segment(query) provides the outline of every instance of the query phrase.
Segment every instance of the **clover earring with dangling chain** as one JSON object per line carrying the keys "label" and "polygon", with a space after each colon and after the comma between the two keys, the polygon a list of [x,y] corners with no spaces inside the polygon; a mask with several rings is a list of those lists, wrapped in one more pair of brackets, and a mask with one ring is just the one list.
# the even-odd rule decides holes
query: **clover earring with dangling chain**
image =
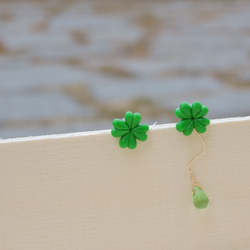
{"label": "clover earring with dangling chain", "polygon": [[208,108],[204,105],[202,106],[200,102],[196,101],[191,105],[185,102],[180,103],[180,108],[175,109],[175,115],[181,119],[176,125],[177,131],[182,132],[186,136],[191,135],[194,129],[196,133],[201,140],[203,144],[202,150],[189,162],[188,167],[190,176],[193,186],[193,203],[197,209],[203,209],[207,207],[209,203],[209,199],[203,190],[202,186],[198,184],[192,172],[191,165],[205,150],[206,145],[204,140],[200,133],[204,133],[206,130],[206,126],[210,125],[210,119],[203,117],[209,112]]}

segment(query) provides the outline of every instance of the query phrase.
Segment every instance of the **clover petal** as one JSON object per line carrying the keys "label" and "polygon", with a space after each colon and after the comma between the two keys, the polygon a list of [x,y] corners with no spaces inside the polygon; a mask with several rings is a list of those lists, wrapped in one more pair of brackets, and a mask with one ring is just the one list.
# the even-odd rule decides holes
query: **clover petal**
{"label": "clover petal", "polygon": [[126,112],[125,116],[125,120],[127,124],[130,128],[134,128],[134,127],[138,126],[139,122],[140,124],[141,119],[141,115],[138,113],[134,113],[134,115],[131,111],[127,111],[129,112]]}
{"label": "clover petal", "polygon": [[112,123],[115,129],[118,130],[124,130],[129,131],[129,128],[127,124],[125,124],[127,123],[119,119],[114,119]]}
{"label": "clover petal", "polygon": [[133,134],[135,132],[141,133],[145,133],[149,130],[149,126],[146,124],[142,124],[140,125],[139,125],[133,129],[132,130]]}
{"label": "clover petal", "polygon": [[200,118],[204,116],[208,113],[209,110],[207,106],[203,105],[203,107],[200,102],[197,101],[193,103],[192,106],[192,114],[193,118]]}
{"label": "clover petal", "polygon": [[186,119],[184,120],[180,120],[176,125],[176,127],[177,131],[182,132],[187,128],[190,123],[190,119]]}
{"label": "clover petal", "polygon": [[192,116],[192,110],[190,105],[186,102],[182,102],[180,105],[180,109],[184,115],[185,114],[187,117],[187,118],[191,118]]}
{"label": "clover petal", "polygon": [[138,113],[134,113],[134,117],[133,122],[131,128],[134,128],[138,126],[141,120],[141,115]]}
{"label": "clover petal", "polygon": [[132,112],[131,111],[127,111],[129,112],[126,112],[125,116],[125,120],[128,126],[131,128],[131,124],[132,126],[134,116]]}
{"label": "clover petal", "polygon": [[125,148],[128,146],[130,137],[130,133],[128,133],[126,134],[120,138],[119,143],[120,147]]}
{"label": "clover petal", "polygon": [[128,146],[131,150],[132,149],[136,148],[137,144],[136,138],[133,133],[128,134],[130,135],[129,140]]}
{"label": "clover petal", "polygon": [[194,121],[194,128],[198,131],[196,132],[203,133],[206,131],[206,126],[205,126],[196,119]]}
{"label": "clover petal", "polygon": [[145,133],[137,133],[135,134],[134,134],[139,141],[146,141],[147,139],[147,134]]}
{"label": "clover petal", "polygon": [[117,130],[113,128],[111,131],[112,136],[116,137],[120,137],[128,133],[128,130]]}
{"label": "clover petal", "polygon": [[189,121],[190,121],[188,125],[183,132],[183,134],[186,136],[190,136],[188,135],[192,134],[193,128],[193,120],[190,119]]}
{"label": "clover petal", "polygon": [[192,106],[192,117],[194,118],[198,117],[198,116],[202,110],[202,106],[200,102],[197,101],[193,103]]}
{"label": "clover petal", "polygon": [[209,110],[207,106],[203,105],[202,108],[202,109],[199,114],[197,114],[195,118],[200,118],[205,116],[205,114],[206,116]]}
{"label": "clover petal", "polygon": [[180,108],[178,108],[175,110],[175,114],[178,118],[183,119],[190,119],[192,116],[192,111],[191,107],[188,103],[184,102],[182,102],[180,106]]}
{"label": "clover petal", "polygon": [[132,132],[138,140],[143,141],[145,141],[147,138],[147,134],[145,133],[149,130],[149,126],[146,124],[141,124],[143,125],[139,125],[133,129],[132,128]]}
{"label": "clover petal", "polygon": [[186,115],[182,113],[183,112],[179,109],[181,108],[177,108],[175,111],[175,114],[178,118],[183,119],[187,119]]}
{"label": "clover petal", "polygon": [[195,119],[205,126],[208,126],[210,124],[210,120],[207,118],[203,117],[201,118]]}

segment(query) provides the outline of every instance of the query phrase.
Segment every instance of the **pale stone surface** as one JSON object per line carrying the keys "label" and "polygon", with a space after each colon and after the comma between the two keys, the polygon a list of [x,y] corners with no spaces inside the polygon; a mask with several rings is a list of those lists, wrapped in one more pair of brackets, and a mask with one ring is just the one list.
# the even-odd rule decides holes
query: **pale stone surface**
{"label": "pale stone surface", "polygon": [[[0,136],[4,138],[73,131],[77,128],[99,129],[111,126],[107,121],[117,117],[122,117],[127,109],[141,112],[145,122],[176,122],[173,112],[182,100],[190,102],[198,100],[210,107],[209,117],[214,118],[250,115],[250,109],[250,5],[249,1],[168,1],[115,1],[111,0],[97,1],[28,1],[0,1],[0,107],[4,109],[0,118]],[[62,104],[60,109],[56,109],[51,95],[55,95]],[[41,98],[48,101],[48,105],[39,105]],[[25,105],[30,112],[18,112],[18,108],[25,109]],[[59,120],[62,115],[75,118]],[[46,115],[53,112],[53,120]],[[88,111],[93,112],[90,120]],[[49,105],[53,110],[46,110]]]}

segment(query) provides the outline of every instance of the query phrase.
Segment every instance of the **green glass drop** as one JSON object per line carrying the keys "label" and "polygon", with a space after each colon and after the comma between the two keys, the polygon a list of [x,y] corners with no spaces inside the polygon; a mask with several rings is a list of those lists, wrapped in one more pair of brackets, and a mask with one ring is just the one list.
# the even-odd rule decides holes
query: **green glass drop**
{"label": "green glass drop", "polygon": [[203,209],[207,207],[209,203],[209,200],[206,194],[205,193],[200,187],[196,186],[195,188],[194,186],[193,193],[194,191],[193,198],[193,202],[196,208],[201,209]]}

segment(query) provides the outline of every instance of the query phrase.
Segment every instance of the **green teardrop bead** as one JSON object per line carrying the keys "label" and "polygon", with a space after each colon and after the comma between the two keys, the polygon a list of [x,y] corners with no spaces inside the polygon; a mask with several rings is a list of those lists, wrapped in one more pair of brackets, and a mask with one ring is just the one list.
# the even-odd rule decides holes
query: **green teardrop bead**
{"label": "green teardrop bead", "polygon": [[193,202],[196,208],[201,209],[203,209],[207,207],[209,203],[209,200],[206,194],[205,193],[200,187],[196,186],[195,188],[194,186],[193,193],[194,191],[193,198]]}

